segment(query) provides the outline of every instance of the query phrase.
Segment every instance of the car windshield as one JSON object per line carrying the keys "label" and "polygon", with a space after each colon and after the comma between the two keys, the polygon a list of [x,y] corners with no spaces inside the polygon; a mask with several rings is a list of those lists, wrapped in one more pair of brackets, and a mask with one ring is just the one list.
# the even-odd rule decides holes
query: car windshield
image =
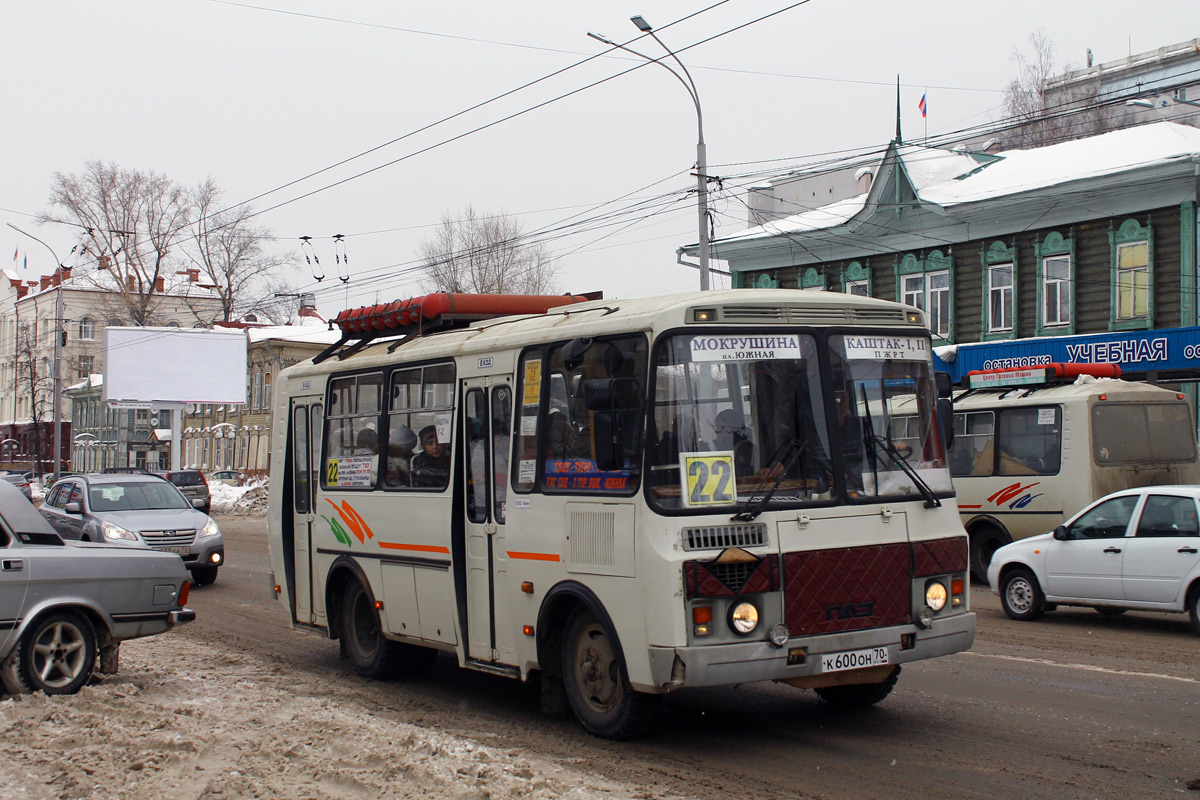
{"label": "car windshield", "polygon": [[92,512],[162,509],[184,509],[191,508],[190,503],[171,485],[165,482],[155,481],[151,482],[108,483],[89,486],[89,501]]}

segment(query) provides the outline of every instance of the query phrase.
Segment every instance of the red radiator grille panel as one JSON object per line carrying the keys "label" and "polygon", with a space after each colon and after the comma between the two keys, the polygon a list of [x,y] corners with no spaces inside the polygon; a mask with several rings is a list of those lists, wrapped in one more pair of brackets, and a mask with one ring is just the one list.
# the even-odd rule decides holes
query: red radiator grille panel
{"label": "red radiator grille panel", "polygon": [[754,594],[778,590],[779,586],[776,557],[758,559],[757,563],[724,565],[713,562],[692,561],[684,563],[687,595],[689,599],[699,597],[727,597],[745,594]]}
{"label": "red radiator grille panel", "polygon": [[913,575],[917,577],[955,572],[966,572],[968,563],[968,546],[966,537],[954,537],[913,543]]}
{"label": "red radiator grille panel", "polygon": [[911,622],[911,550],[908,542],[883,545],[788,553],[784,555],[785,622],[792,635],[810,635],[891,626]]}

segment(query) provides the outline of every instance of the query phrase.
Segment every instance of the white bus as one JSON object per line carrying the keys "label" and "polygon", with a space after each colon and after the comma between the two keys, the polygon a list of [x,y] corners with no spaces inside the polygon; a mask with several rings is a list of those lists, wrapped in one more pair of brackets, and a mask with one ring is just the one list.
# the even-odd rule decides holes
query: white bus
{"label": "white bus", "polygon": [[[949,430],[949,400],[937,400],[924,315],[915,308],[856,296],[772,290],[732,290],[647,299],[569,303],[582,299],[438,295],[341,313],[342,341],[315,359],[282,371],[275,386],[270,527],[272,583],[294,626],[315,628],[336,639],[357,673],[376,678],[425,669],[438,651],[452,654],[460,666],[525,680],[538,673],[544,706],[570,708],[590,733],[615,739],[634,735],[652,715],[655,697],[679,689],[775,679],[815,691],[829,703],[857,708],[886,698],[904,663],[963,651],[974,641],[975,615],[969,611],[967,538],[957,515],[936,407]],[[892,409],[906,402],[919,409],[903,444],[893,444]]]}
{"label": "white bus", "polygon": [[1185,395],[1162,387],[1097,376],[1120,374],[1110,365],[1069,364],[986,371],[967,376],[972,387],[954,397],[954,437],[949,460],[962,520],[970,535],[972,574],[983,581],[994,550],[1016,539],[1050,531],[1091,502],[1114,491],[1148,485],[1200,483],[1195,426]]}

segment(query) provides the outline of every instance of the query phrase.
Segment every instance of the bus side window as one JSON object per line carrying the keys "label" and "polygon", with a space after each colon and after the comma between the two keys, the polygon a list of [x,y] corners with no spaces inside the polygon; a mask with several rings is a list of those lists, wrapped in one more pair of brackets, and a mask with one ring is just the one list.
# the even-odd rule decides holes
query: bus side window
{"label": "bus side window", "polygon": [[1057,406],[1004,409],[1000,414],[997,439],[1000,455],[998,465],[998,474],[1009,475],[1040,475],[1057,474],[1061,459],[1061,409]]}
{"label": "bus side window", "polygon": [[994,414],[990,410],[977,412],[959,412],[954,415],[955,438],[950,457],[951,474],[956,477],[975,476],[987,476],[992,474],[995,444],[995,434]]}
{"label": "bus side window", "polygon": [[326,463],[321,471],[323,486],[336,488],[369,489],[375,486],[378,477],[383,376],[378,372],[334,379],[330,384],[329,413],[326,428]]}

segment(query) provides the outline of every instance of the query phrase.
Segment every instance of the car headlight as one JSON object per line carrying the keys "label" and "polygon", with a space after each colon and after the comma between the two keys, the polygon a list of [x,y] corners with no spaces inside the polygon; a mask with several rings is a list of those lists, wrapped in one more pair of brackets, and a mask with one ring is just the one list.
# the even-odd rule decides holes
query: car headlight
{"label": "car headlight", "polygon": [[745,635],[752,633],[756,628],[759,622],[759,613],[757,608],[753,603],[746,601],[740,601],[733,606],[729,614],[729,624],[735,633]]}
{"label": "car headlight", "polygon": [[137,536],[133,533],[109,522],[101,522],[101,535],[106,539],[116,541],[138,541]]}
{"label": "car headlight", "polygon": [[935,612],[942,610],[946,605],[948,594],[945,584],[938,580],[934,580],[927,583],[925,589],[925,603]]}
{"label": "car headlight", "polygon": [[208,521],[200,531],[198,535],[202,538],[216,535],[220,533],[219,528],[216,522],[210,518]]}

